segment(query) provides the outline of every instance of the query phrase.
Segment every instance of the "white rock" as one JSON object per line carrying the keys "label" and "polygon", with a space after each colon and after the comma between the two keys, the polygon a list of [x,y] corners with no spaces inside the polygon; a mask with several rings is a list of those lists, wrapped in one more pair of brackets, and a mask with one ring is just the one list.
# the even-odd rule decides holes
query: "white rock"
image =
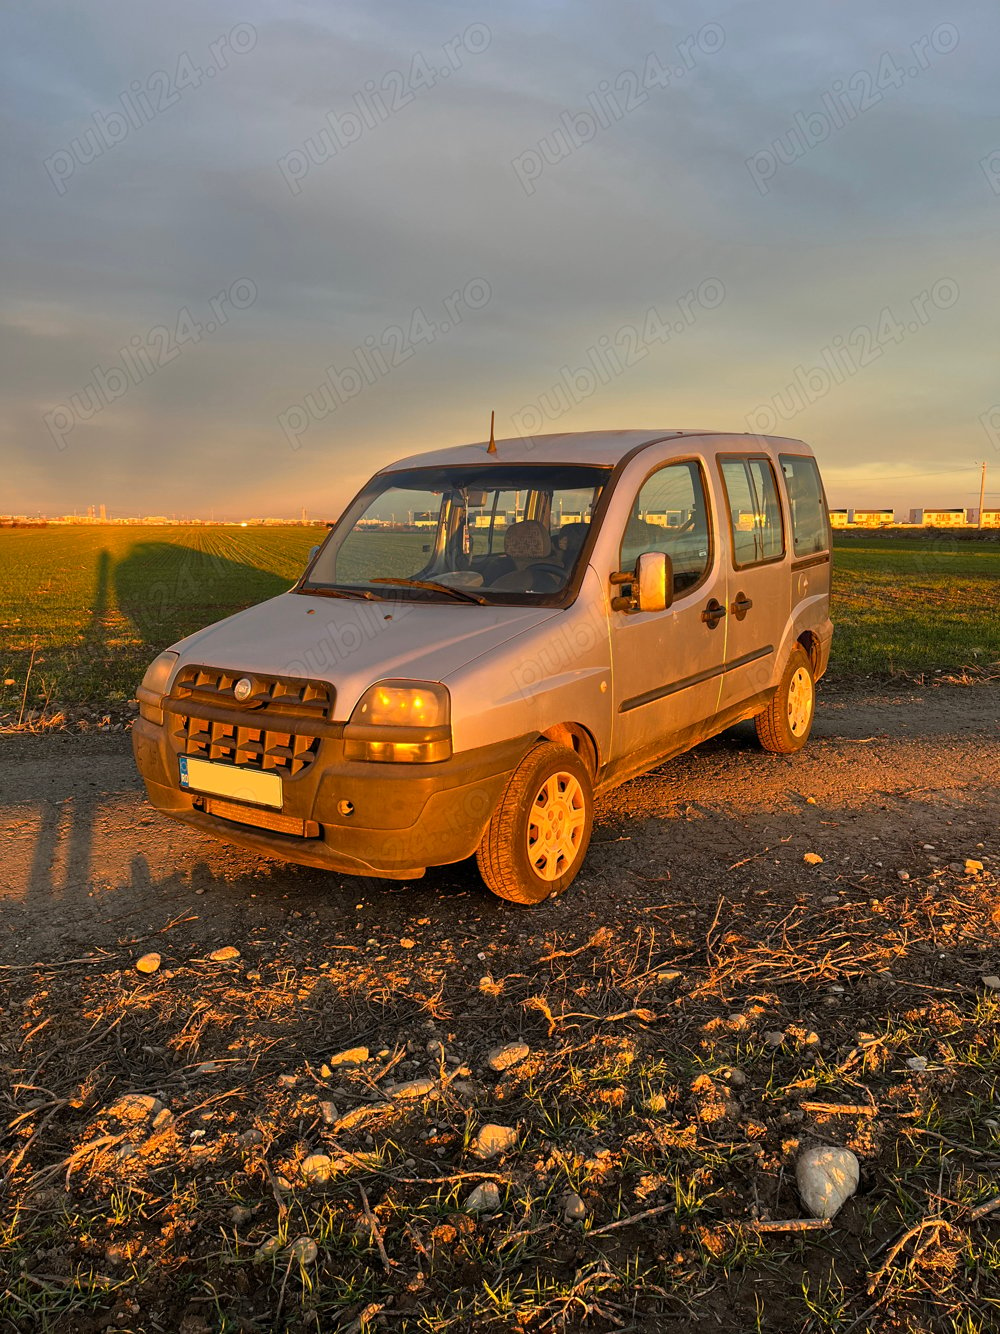
{"label": "white rock", "polygon": [[982,979],[983,985],[992,990],[1000,991],[1000,976],[994,975],[985,975]]}
{"label": "white rock", "polygon": [[309,1237],[304,1235],[295,1239],[286,1249],[286,1254],[293,1260],[297,1261],[303,1266],[313,1263],[318,1258],[318,1245]]}
{"label": "white rock", "polygon": [[565,1197],[563,1211],[564,1220],[569,1223],[580,1222],[586,1219],[588,1211],[584,1201],[577,1193],[570,1193]]}
{"label": "white rock", "polygon": [[860,1177],[859,1161],[851,1151],[840,1147],[818,1146],[807,1150],[800,1156],[796,1165],[796,1177],[799,1193],[807,1212],[814,1218],[833,1218],[844,1204],[857,1190]]}
{"label": "white rock", "polygon": [[312,1154],[305,1158],[302,1164],[302,1175],[307,1184],[311,1186],[322,1186],[329,1182],[331,1175],[331,1158],[326,1154]]}
{"label": "white rock", "polygon": [[431,1094],[436,1089],[436,1082],[431,1078],[426,1077],[408,1081],[406,1081],[394,1086],[390,1091],[392,1098],[399,1100],[413,1100],[422,1098]]}
{"label": "white rock", "polygon": [[488,1055],[488,1066],[497,1073],[502,1073],[527,1058],[530,1054],[530,1048],[526,1043],[517,1041],[494,1048]]}
{"label": "white rock", "polygon": [[487,1123],[480,1128],[475,1137],[472,1144],[472,1152],[481,1159],[488,1159],[503,1153],[515,1144],[517,1137],[517,1132],[514,1128],[493,1123]]}
{"label": "white rock", "polygon": [[925,1072],[927,1068],[928,1062],[926,1057],[918,1055],[907,1059],[905,1063],[909,1069],[918,1072]]}
{"label": "white rock", "polygon": [[493,1181],[480,1183],[470,1194],[463,1205],[465,1211],[472,1214],[496,1213],[500,1206],[500,1197],[498,1185]]}
{"label": "white rock", "polygon": [[319,1107],[321,1115],[325,1124],[332,1125],[336,1123],[339,1117],[339,1112],[334,1102],[327,1100],[319,1102]]}

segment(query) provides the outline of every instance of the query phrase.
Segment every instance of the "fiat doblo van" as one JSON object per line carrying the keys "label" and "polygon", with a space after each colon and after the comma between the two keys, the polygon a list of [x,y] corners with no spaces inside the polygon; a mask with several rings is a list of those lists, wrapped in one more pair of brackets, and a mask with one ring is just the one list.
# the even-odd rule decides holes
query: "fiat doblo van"
{"label": "fiat doblo van", "polygon": [[136,760],[153,806],[209,834],[271,856],[343,873],[404,880],[475,855],[486,886],[505,899],[528,905],[565,890],[581,869],[590,841],[595,796],[749,718],[764,749],[786,755],[805,745],[813,719],[815,682],[826,670],[830,647],[831,534],[822,483],[811,449],[797,440],[685,430],[556,434],[448,449],[405,459],[378,472],[350,505],[291,590],[189,636],[155,659],[142,681],[133,739]]}

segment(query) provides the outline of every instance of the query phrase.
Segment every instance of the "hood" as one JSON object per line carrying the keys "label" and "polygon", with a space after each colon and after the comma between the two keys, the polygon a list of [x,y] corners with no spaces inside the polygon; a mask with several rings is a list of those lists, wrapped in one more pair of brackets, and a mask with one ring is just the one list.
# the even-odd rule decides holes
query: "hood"
{"label": "hood", "polygon": [[344,721],[367,688],[381,679],[402,678],[445,682],[449,676],[482,655],[559,614],[557,609],[393,601],[383,602],[325,598],[287,592],[197,632],[172,647],[181,654],[181,661],[248,674],[302,676],[331,682],[337,690],[336,716]]}

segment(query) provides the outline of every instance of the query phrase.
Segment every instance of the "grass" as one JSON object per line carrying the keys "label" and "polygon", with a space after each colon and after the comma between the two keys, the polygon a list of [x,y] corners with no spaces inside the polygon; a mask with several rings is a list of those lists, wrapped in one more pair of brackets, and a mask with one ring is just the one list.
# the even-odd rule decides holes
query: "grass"
{"label": "grass", "polygon": [[[147,664],[162,648],[201,627],[284,591],[298,576],[321,531],[307,528],[81,527],[0,531],[0,715],[18,713],[32,652],[34,656],[26,706],[31,711],[45,705],[104,705],[129,701]],[[874,535],[839,539],[835,553],[833,615],[836,626],[831,671],[834,676],[987,670],[1000,661],[1000,543],[946,538],[887,538]],[[409,547],[425,539],[418,535],[396,539]]]}
{"label": "grass", "polygon": [[885,538],[874,535],[838,539],[835,551],[833,591],[835,632],[831,669],[835,675],[917,673],[995,668],[1000,661],[1000,542],[985,540],[959,540],[949,536]]}

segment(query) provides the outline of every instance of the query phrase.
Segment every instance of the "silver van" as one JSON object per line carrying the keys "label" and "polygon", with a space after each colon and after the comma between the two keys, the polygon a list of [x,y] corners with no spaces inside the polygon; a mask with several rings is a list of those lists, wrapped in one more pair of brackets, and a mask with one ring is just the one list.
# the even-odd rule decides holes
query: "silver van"
{"label": "silver van", "polygon": [[139,689],[133,748],[152,805],[206,833],[275,857],[343,873],[404,880],[475,855],[489,890],[507,900],[531,905],[566,889],[580,870],[591,836],[595,793],[622,783],[742,720],[752,719],[765,749],[788,755],[805,745],[813,719],[815,682],[826,670],[830,647],[831,533],[821,478],[810,448],[798,440],[698,431],[626,431],[562,434],[464,446],[411,457],[379,471],[342,515],[293,589],[181,640],[152,663]]}

